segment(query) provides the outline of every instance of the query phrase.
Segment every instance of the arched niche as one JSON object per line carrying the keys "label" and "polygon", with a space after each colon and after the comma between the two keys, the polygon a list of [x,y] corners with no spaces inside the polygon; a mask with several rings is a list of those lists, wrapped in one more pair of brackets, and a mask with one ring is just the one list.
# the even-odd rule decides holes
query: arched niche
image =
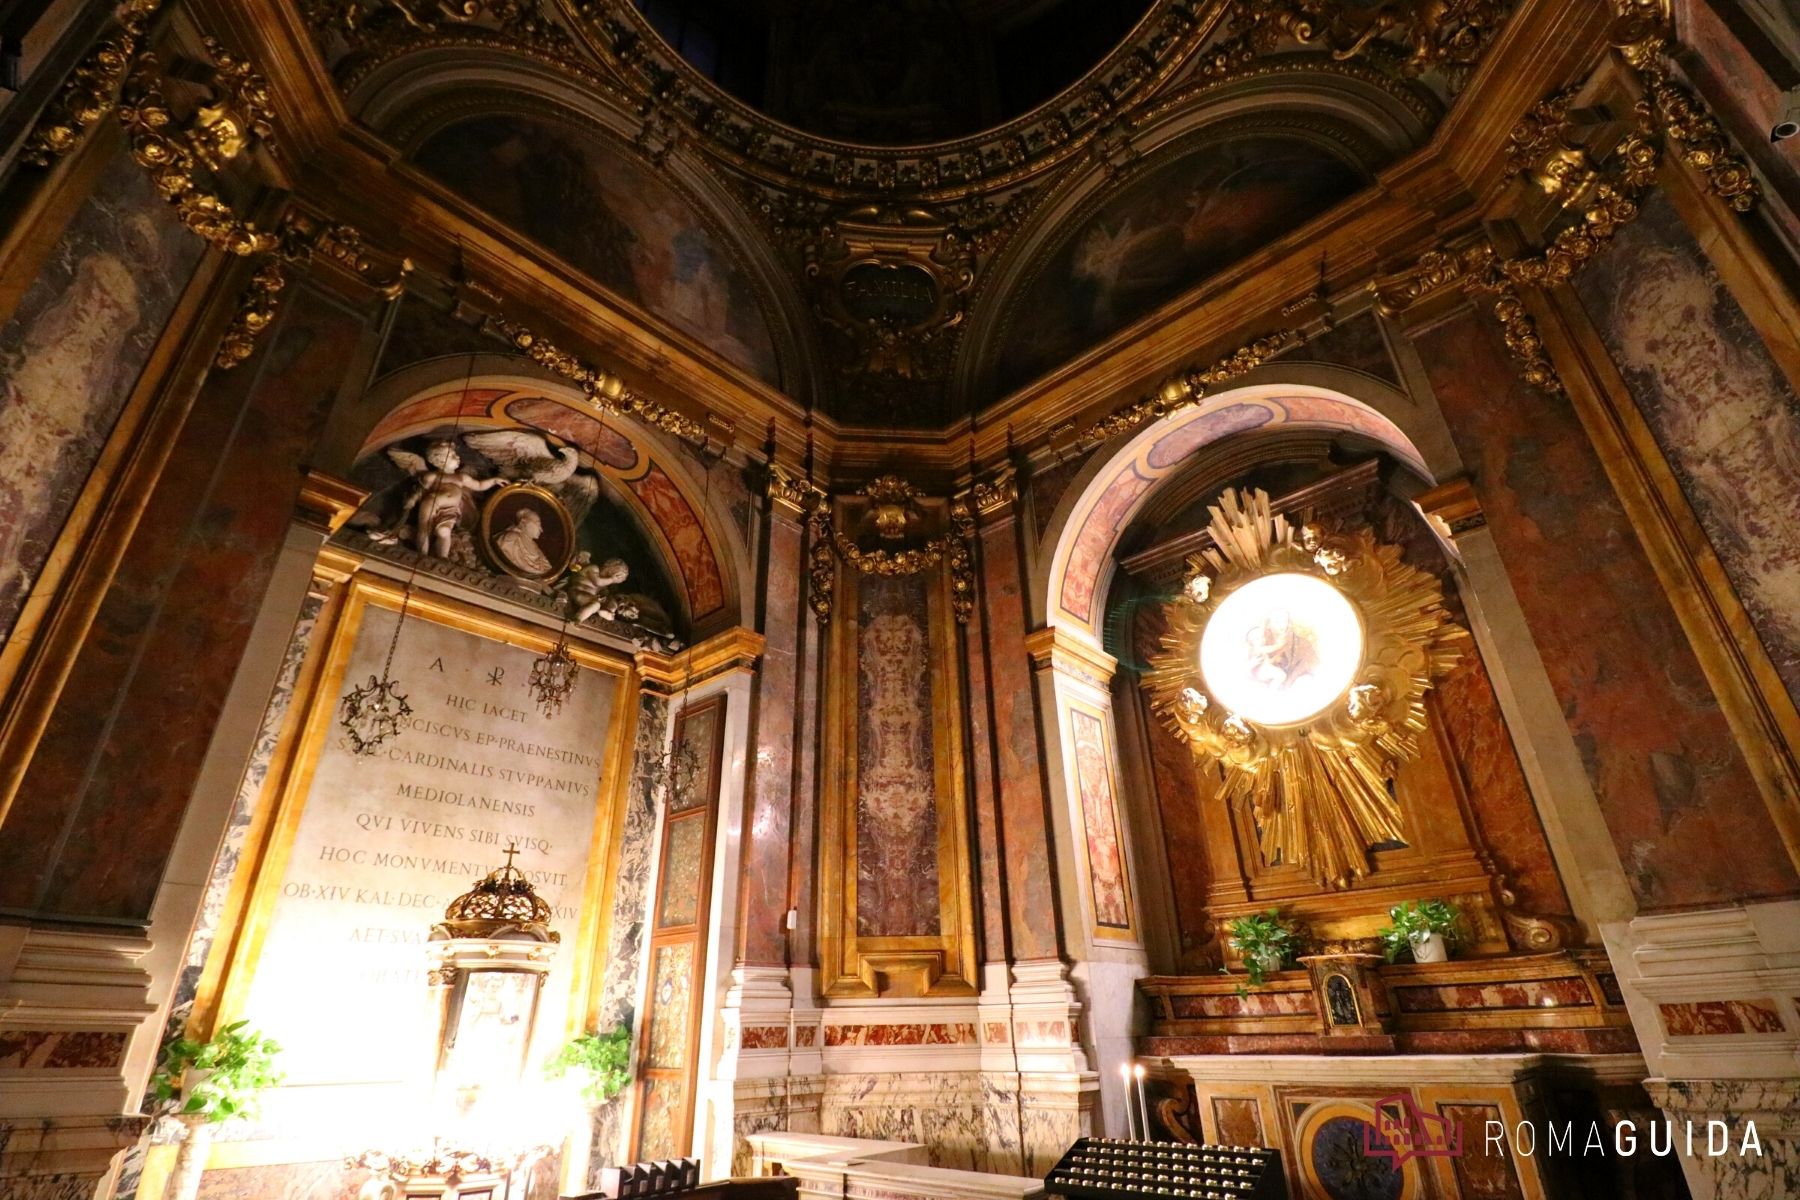
{"label": "arched niche", "polygon": [[429,434],[511,428],[538,430],[579,451],[582,465],[600,477],[604,496],[633,522],[674,594],[676,628],[694,640],[744,622],[750,557],[734,524],[716,476],[732,469],[722,461],[706,468],[662,438],[626,420],[601,414],[575,389],[521,371],[517,360],[498,355],[445,357],[405,368],[383,379],[335,421],[331,441],[340,448],[341,470],[388,446]]}
{"label": "arched niche", "polygon": [[[1136,684],[1161,603],[1178,585],[1179,549],[1205,519],[1196,516],[1223,486],[1252,477],[1297,479],[1296,492],[1318,495],[1327,509],[1350,494],[1333,490],[1357,477],[1360,498],[1342,508],[1362,515],[1413,564],[1443,579],[1453,612],[1460,612],[1469,585],[1451,546],[1409,500],[1460,470],[1434,414],[1391,388],[1347,370],[1291,364],[1102,447],[1071,483],[1049,522],[1040,553],[1041,611],[1054,661],[1055,756],[1066,791],[1067,857],[1085,873],[1064,881],[1084,905],[1064,918],[1083,922],[1094,947],[1108,940],[1103,899],[1110,891],[1127,900],[1133,917],[1119,941],[1164,970],[1211,970],[1197,952],[1220,920],[1282,902],[1327,939],[1367,937],[1397,900],[1442,894],[1462,903],[1480,953],[1560,945],[1572,913],[1484,657],[1486,647],[1469,646],[1462,663],[1428,696],[1432,726],[1394,784],[1407,820],[1405,838],[1372,851],[1372,873],[1343,893],[1310,880],[1296,866],[1257,861],[1255,828],[1216,796],[1184,744],[1162,729]],[[1180,830],[1170,818],[1169,773],[1186,773],[1175,800],[1191,823]],[[1119,577],[1121,561],[1142,576]],[[1120,878],[1104,878],[1115,859]]]}
{"label": "arched niche", "polygon": [[1219,393],[1098,450],[1075,477],[1050,518],[1040,547],[1038,576],[1032,589],[1036,620],[1100,645],[1107,589],[1120,536],[1164,483],[1183,472],[1189,456],[1226,438],[1275,429],[1318,429],[1360,437],[1383,449],[1427,485],[1457,470],[1454,454],[1440,429],[1397,390],[1347,369],[1315,368],[1258,372],[1258,382]]}

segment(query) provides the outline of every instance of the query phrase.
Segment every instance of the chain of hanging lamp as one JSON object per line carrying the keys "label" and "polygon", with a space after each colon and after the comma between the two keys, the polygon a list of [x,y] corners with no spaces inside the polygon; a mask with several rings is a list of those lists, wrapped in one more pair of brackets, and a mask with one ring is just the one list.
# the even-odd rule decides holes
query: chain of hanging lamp
{"label": "chain of hanging lamp", "polygon": [[[403,593],[402,601],[380,675],[371,674],[366,682],[341,698],[339,724],[344,729],[350,749],[356,756],[369,757],[400,734],[404,721],[412,713],[407,694],[402,692],[392,674],[392,665],[402,630],[409,614],[410,604],[419,569],[419,559],[415,556]],[[452,440],[459,438],[464,404],[472,386],[476,356],[471,354],[462,391],[458,398]]]}

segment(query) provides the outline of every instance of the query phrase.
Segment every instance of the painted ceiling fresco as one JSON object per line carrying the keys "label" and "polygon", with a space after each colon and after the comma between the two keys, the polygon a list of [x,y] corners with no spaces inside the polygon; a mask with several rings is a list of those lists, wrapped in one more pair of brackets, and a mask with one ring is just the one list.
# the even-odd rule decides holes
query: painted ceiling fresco
{"label": "painted ceiling fresco", "polygon": [[1270,243],[1359,190],[1365,181],[1361,172],[1324,148],[1295,137],[1258,135],[1207,146],[1163,164],[1124,187],[1068,232],[1011,302],[1000,353],[997,380],[1003,392],[1021,386],[1202,282],[1206,277]]}
{"label": "painted ceiling fresco", "polygon": [[512,115],[488,115],[455,124],[431,136],[414,154],[415,163],[497,218],[544,245],[601,284],[691,336],[727,360],[770,383],[780,383],[773,340],[751,279],[683,197],[634,157],[597,137]]}

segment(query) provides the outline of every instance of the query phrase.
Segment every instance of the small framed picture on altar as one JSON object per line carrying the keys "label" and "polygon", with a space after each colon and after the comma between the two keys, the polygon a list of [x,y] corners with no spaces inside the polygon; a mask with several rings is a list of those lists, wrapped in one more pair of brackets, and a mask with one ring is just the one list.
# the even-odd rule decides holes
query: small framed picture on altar
{"label": "small framed picture on altar", "polygon": [[496,569],[515,578],[532,583],[548,583],[564,574],[575,553],[574,527],[565,506],[549,491],[531,484],[512,484],[497,491],[483,507],[478,540],[483,557]]}

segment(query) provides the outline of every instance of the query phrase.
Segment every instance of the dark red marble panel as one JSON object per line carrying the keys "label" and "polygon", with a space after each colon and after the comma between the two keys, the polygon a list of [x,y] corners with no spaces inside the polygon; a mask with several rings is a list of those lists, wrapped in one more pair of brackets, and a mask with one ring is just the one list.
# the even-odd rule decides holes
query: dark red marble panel
{"label": "dark red marble panel", "polygon": [[1024,645],[1028,624],[1017,522],[1010,518],[986,524],[982,529],[981,594],[987,616],[994,751],[996,756],[1007,919],[1014,961],[1056,957],[1060,950],[1046,795],[1042,774],[1043,753],[1030,657]]}
{"label": "dark red marble panel", "polygon": [[0,1031],[0,1070],[41,1070],[115,1068],[123,1062],[129,1034],[118,1031],[42,1030],[10,1029]]}
{"label": "dark red marble panel", "polygon": [[825,1026],[825,1045],[829,1047],[842,1046],[936,1046],[973,1045],[979,1041],[973,1022],[948,1023],[846,1024]]}
{"label": "dark red marble panel", "polygon": [[1437,688],[1435,707],[1450,740],[1481,838],[1517,897],[1520,911],[1542,915],[1568,915],[1571,909],[1484,663],[1472,651]]}
{"label": "dark red marble panel", "polygon": [[1417,336],[1417,345],[1462,456],[1470,468],[1491,530],[1640,905],[1649,910],[1796,894],[1800,884],[1700,666],[1579,422],[1566,400],[1547,398],[1523,384],[1490,319],[1470,313],[1450,318]]}
{"label": "dark red marble panel", "polygon": [[51,717],[0,838],[0,907],[77,920],[145,922],[192,789],[293,514],[304,459],[315,441],[367,319],[302,286],[291,295],[257,368],[209,378],[197,398]]}
{"label": "dark red marble panel", "polygon": [[785,917],[789,904],[789,836],[792,825],[797,666],[801,614],[800,593],[802,539],[800,527],[778,511],[770,517],[765,567],[763,632],[766,642],[756,681],[753,762],[744,828],[738,957],[741,962],[780,966],[789,961]]}
{"label": "dark red marble panel", "polygon": [[1551,979],[1435,986],[1400,986],[1389,988],[1401,1012],[1426,1012],[1553,1008],[1593,1007],[1593,999],[1585,980],[1577,977]]}
{"label": "dark red marble panel", "polygon": [[767,1026],[745,1026],[742,1032],[741,1045],[743,1049],[779,1049],[787,1047],[787,1028],[783,1025],[769,1025]]}
{"label": "dark red marble panel", "polygon": [[978,591],[963,640],[968,695],[967,716],[969,776],[969,802],[974,821],[974,861],[977,891],[976,900],[977,934],[984,962],[1004,962],[1008,959],[1005,899],[1001,860],[999,799],[995,767],[988,638],[985,610]]}
{"label": "dark red marble panel", "polygon": [[[1203,797],[1202,768],[1189,748],[1148,706],[1141,694],[1135,702],[1143,704],[1152,780],[1160,811],[1177,925],[1177,972],[1195,972],[1216,964],[1207,949],[1211,941],[1211,919],[1207,903],[1213,869],[1201,812]],[[1161,606],[1147,605],[1140,609],[1136,624],[1138,660],[1147,662],[1167,624]]]}

